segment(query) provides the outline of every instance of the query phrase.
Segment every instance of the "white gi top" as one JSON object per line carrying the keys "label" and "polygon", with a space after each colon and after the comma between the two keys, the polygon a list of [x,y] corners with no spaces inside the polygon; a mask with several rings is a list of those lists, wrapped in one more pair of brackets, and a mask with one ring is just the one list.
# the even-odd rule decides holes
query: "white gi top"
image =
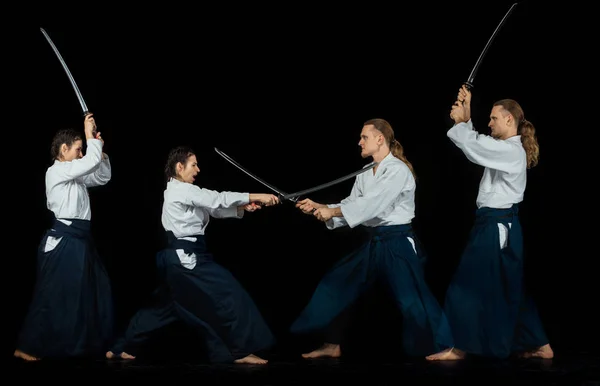
{"label": "white gi top", "polygon": [[[61,161],[55,160],[54,164],[48,168],[45,177],[47,208],[52,211],[58,220],[68,225],[72,223],[67,219],[74,219],[91,220],[91,208],[87,188],[97,186],[104,185],[111,180],[111,167],[108,155],[102,160],[102,141],[97,139],[87,139],[86,155],[81,158],[70,161]],[[53,250],[62,238],[48,237],[43,251],[47,252]]]}
{"label": "white gi top", "polygon": [[416,182],[408,166],[390,153],[379,163],[375,174],[371,171],[367,171],[358,175],[349,196],[337,204],[331,204],[327,207],[341,207],[343,217],[334,217],[326,222],[327,229],[333,229],[347,225],[352,228],[362,224],[370,227],[407,224],[415,217],[415,204],[414,200],[416,187]]}
{"label": "white gi top", "polygon": [[[171,178],[168,182],[165,190],[161,221],[165,230],[173,232],[176,237],[196,241],[195,235],[204,235],[211,216],[217,218],[242,218],[244,213],[242,209],[238,210],[238,206],[249,204],[249,193],[227,192],[229,191],[219,192],[202,188],[196,185],[184,182]],[[177,251],[181,262],[184,267],[191,269],[195,266],[196,262],[195,254],[187,254],[181,249]]]}
{"label": "white gi top", "polygon": [[472,162],[485,168],[480,184],[476,203],[478,208],[484,207],[497,208],[510,208],[513,204],[522,202],[526,185],[527,157],[521,141],[521,135],[514,136],[504,140],[495,139],[491,136],[479,134],[473,127],[472,120],[467,122],[456,124],[446,134],[466,156]]}

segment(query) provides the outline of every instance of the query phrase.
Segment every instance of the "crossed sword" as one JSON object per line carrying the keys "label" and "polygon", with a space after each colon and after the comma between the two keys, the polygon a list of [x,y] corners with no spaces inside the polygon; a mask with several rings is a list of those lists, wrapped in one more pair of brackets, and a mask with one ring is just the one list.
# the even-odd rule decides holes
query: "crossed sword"
{"label": "crossed sword", "polygon": [[326,183],[307,189],[292,193],[287,193],[266,182],[249,171],[222,151],[215,147],[215,151],[226,160],[233,165],[249,176],[270,189],[276,193],[281,201],[287,200],[296,203],[300,197],[335,185],[367,171],[375,167],[378,163],[374,161],[366,165],[359,170]]}

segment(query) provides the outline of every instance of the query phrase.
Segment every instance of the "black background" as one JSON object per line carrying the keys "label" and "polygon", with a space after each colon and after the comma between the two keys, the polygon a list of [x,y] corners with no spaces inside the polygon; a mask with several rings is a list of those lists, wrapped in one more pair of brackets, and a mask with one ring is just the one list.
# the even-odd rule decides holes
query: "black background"
{"label": "black background", "polygon": [[[448,114],[457,92],[511,2],[418,2],[386,7],[340,6],[335,9],[298,5],[198,7],[164,8],[73,10],[71,15],[39,11],[11,34],[16,54],[10,58],[22,77],[6,71],[6,81],[15,87],[3,116],[10,135],[11,166],[4,176],[10,203],[5,220],[9,229],[5,245],[15,247],[5,257],[11,305],[9,323],[14,339],[25,316],[35,281],[36,248],[50,218],[45,206],[44,175],[50,163],[49,146],[55,131],[64,127],[83,128],[80,106],[60,63],[39,29],[45,28],[66,61],[103,135],[114,172],[109,185],[91,190],[93,234],[112,277],[120,327],[144,303],[154,287],[154,254],[164,245],[160,218],[166,156],[173,146],[190,145],[195,149],[201,170],[197,183],[209,189],[250,192],[271,192],[226,162],[212,148],[217,147],[268,182],[288,192],[302,190],[359,169],[365,164],[357,145],[363,121],[377,117],[388,119],[416,170],[418,180],[415,227],[429,255],[428,282],[441,302],[473,223],[477,190],[482,168],[470,163],[445,135],[450,126]],[[555,350],[585,349],[599,343],[597,328],[597,287],[594,202],[595,175],[587,158],[594,156],[592,136],[597,127],[594,109],[583,109],[584,101],[597,95],[592,83],[596,70],[586,58],[597,50],[593,25],[585,21],[592,9],[579,3],[524,2],[519,3],[491,46],[477,74],[473,94],[473,120],[478,131],[488,134],[487,123],[493,101],[509,97],[521,102],[526,118],[536,126],[540,148],[540,165],[529,171],[527,190],[521,208],[526,247],[526,277]],[[322,223],[287,204],[246,214],[243,220],[211,220],[206,238],[217,261],[229,269],[251,294],[278,338],[280,349],[298,352],[318,343],[288,335],[288,330],[327,268],[361,242],[360,231],[346,228],[329,232]],[[364,307],[350,338],[355,347],[399,347],[398,316],[379,294]],[[317,202],[336,203],[349,194],[353,179],[309,196]]]}

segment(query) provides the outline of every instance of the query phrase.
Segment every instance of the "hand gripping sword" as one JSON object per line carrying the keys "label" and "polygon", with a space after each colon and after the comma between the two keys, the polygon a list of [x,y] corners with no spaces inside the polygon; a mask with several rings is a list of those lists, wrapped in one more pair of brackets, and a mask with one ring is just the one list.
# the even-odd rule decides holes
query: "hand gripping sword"
{"label": "hand gripping sword", "polygon": [[[43,28],[39,28],[52,48],[59,60],[76,94],[78,100],[81,106],[84,117],[90,113],[82,95],[71,73],[61,55],[49,36]],[[94,138],[96,135],[96,129],[95,127],[93,132]]]}
{"label": "hand gripping sword", "polygon": [[471,72],[465,84],[468,90],[471,90],[474,86],[474,81],[476,74],[483,59],[489,47],[508,17],[512,12],[517,3],[514,3],[507,12],[494,31],[492,35],[489,39],[487,43],[476,62],[474,67]]}
{"label": "hand gripping sword", "polygon": [[378,164],[376,162],[372,162],[359,170],[334,180],[314,187],[293,193],[287,193],[266,182],[253,174],[246,169],[233,159],[217,148],[215,146],[215,151],[225,159],[249,176],[278,194],[280,201],[287,200],[296,203],[299,197],[311,193],[330,187],[337,184],[371,169]]}

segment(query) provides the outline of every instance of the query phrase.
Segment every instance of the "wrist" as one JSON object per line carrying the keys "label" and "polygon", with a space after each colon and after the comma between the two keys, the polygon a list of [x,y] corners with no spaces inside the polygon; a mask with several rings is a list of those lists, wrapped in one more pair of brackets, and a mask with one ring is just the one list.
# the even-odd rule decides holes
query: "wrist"
{"label": "wrist", "polygon": [[343,215],[341,209],[341,207],[337,207],[333,208],[329,208],[332,210],[332,217],[342,217]]}

